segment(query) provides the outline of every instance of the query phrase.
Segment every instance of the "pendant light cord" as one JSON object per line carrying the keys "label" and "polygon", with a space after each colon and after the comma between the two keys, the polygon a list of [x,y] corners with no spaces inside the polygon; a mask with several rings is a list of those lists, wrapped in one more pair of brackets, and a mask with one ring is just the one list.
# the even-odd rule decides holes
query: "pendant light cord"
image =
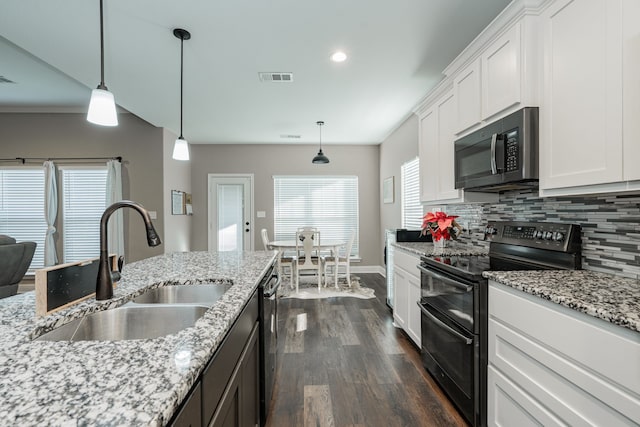
{"label": "pendant light cord", "polygon": [[180,36],[181,42],[181,57],[180,80],[180,135],[179,139],[184,139],[183,136],[183,50],[184,36]]}
{"label": "pendant light cord", "polygon": [[103,0],[100,0],[100,32],[101,54],[101,80],[98,89],[107,90],[106,86],[104,82],[104,46],[103,11]]}
{"label": "pendant light cord", "polygon": [[319,127],[319,148],[321,152],[322,150],[322,133],[321,128],[322,130],[322,125],[324,125],[324,123],[323,121],[319,121],[316,123]]}

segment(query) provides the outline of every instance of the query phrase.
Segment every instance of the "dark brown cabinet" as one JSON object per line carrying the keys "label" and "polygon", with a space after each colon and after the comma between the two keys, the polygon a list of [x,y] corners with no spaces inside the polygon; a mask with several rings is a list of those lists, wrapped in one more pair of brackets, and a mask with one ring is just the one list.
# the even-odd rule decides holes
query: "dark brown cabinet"
{"label": "dark brown cabinet", "polygon": [[260,376],[259,321],[258,295],[256,291],[249,301],[214,355],[205,368],[200,379],[170,424],[176,427],[188,427],[215,426],[252,427],[260,425],[260,395],[259,380]]}
{"label": "dark brown cabinet", "polygon": [[201,385],[199,381],[187,398],[181,409],[172,422],[170,427],[198,427],[202,426],[201,413]]}

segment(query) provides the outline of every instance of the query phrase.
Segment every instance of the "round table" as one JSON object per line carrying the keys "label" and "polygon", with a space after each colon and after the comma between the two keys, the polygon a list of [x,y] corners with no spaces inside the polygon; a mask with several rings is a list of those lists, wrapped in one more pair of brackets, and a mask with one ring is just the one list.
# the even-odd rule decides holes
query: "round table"
{"label": "round table", "polygon": [[[337,258],[338,254],[339,248],[346,245],[346,241],[342,240],[329,240],[331,239],[321,240],[319,244],[314,241],[314,249],[322,250],[326,249],[331,251],[333,256]],[[296,250],[296,242],[293,238],[292,240],[282,240],[270,241],[269,244],[271,247],[279,252],[278,256],[281,256],[285,250]],[[336,288],[338,288],[338,270],[337,266],[334,270],[334,283]],[[298,247],[302,247],[301,243]]]}

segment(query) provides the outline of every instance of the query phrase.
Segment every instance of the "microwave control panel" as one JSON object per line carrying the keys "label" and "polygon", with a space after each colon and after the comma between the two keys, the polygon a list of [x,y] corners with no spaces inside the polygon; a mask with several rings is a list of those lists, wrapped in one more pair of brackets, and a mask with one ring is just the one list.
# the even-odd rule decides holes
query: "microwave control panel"
{"label": "microwave control panel", "polygon": [[515,129],[504,134],[505,142],[505,168],[506,172],[518,171],[519,167],[519,158],[518,135],[518,129]]}

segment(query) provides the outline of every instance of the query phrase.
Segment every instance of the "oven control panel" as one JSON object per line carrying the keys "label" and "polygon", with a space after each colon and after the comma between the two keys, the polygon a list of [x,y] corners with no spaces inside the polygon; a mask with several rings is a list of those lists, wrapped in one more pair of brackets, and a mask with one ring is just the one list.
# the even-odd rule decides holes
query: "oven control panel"
{"label": "oven control panel", "polygon": [[573,224],[542,222],[502,222],[501,221],[488,223],[484,231],[485,240],[501,243],[515,244],[523,246],[538,247],[546,249],[568,252],[574,252],[581,246],[580,230],[580,226]]}

